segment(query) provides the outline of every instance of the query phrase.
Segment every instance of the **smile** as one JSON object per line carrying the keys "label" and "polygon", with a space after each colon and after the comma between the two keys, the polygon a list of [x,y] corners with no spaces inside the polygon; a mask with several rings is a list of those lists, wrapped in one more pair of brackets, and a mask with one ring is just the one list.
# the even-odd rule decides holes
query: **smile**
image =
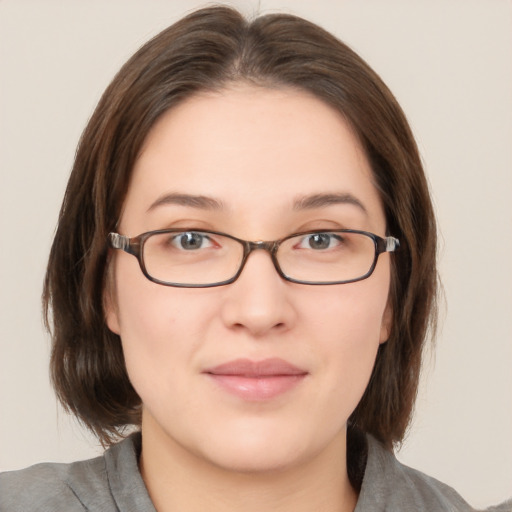
{"label": "smile", "polygon": [[202,373],[208,375],[222,390],[248,401],[262,401],[269,400],[285,393],[296,387],[309,373],[281,359],[273,358],[260,361],[253,361],[246,359],[237,359],[206,370]]}

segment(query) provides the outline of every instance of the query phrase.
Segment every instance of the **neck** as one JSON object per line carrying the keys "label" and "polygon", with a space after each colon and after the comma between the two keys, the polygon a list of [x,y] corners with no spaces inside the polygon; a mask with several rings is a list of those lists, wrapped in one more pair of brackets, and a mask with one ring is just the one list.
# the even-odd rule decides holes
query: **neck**
{"label": "neck", "polygon": [[278,469],[246,472],[223,468],[191,452],[161,431],[146,429],[143,421],[140,466],[142,476],[157,512],[168,512],[178,510],[185,512],[230,512],[240,510],[247,512],[270,510],[274,512],[309,512],[314,509],[326,512],[352,512],[356,506],[357,496],[349,481],[346,468],[346,433],[342,433],[320,453],[308,460],[299,462],[292,466]]}

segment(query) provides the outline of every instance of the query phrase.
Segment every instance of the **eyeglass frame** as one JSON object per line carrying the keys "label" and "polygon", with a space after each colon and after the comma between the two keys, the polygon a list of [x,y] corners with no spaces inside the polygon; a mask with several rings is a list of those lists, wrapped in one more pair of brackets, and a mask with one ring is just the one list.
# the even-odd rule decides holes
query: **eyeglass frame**
{"label": "eyeglass frame", "polygon": [[[337,229],[331,230],[321,229],[294,233],[274,241],[249,241],[241,239],[223,232],[208,230],[185,228],[171,228],[145,232],[135,237],[130,237],[113,232],[108,234],[108,243],[111,248],[121,250],[136,257],[143,274],[149,281],[165,286],[184,288],[209,288],[227,285],[236,281],[242,273],[249,256],[253,251],[261,249],[269,253],[273,264],[280,277],[289,282],[307,285],[328,285],[347,284],[364,280],[371,276],[375,269],[380,254],[387,252],[396,252],[400,247],[400,241],[393,236],[381,237],[373,233],[361,230],[347,229]],[[240,243],[243,247],[243,255],[238,270],[234,276],[226,280],[208,284],[172,283],[155,278],[147,272],[143,256],[145,241],[153,235],[168,233],[187,233],[185,232],[202,233],[223,236]],[[375,255],[371,267],[363,276],[348,280],[339,281],[317,282],[307,281],[291,278],[282,271],[276,255],[281,244],[287,240],[294,237],[312,234],[321,234],[323,233],[351,233],[364,235],[372,239],[375,249]]]}

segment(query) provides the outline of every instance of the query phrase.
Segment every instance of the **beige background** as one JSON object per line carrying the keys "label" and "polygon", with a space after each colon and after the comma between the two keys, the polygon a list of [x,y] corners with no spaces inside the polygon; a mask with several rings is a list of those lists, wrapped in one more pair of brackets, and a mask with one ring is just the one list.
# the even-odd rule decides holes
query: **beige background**
{"label": "beige background", "polygon": [[[310,1],[248,0],[231,2],[249,12],[282,9],[303,15],[331,30],[368,60],[393,90],[405,110],[416,134],[432,186],[442,234],[440,251],[447,306],[435,357],[427,367],[413,425],[399,458],[455,487],[475,506],[494,503],[512,495],[512,153],[512,3],[504,0],[382,0]],[[66,0],[0,0],[0,470],[22,467],[42,460],[67,461],[99,453],[99,446],[57,408],[47,377],[48,339],[42,328],[39,301],[43,272],[57,215],[78,137],[103,89],[126,58],[152,35],[203,2],[170,0]]]}

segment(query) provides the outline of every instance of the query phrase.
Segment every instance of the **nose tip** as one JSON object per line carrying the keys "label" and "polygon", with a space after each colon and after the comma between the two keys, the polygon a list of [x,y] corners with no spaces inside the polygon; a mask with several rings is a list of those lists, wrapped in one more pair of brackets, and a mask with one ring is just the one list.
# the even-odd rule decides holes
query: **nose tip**
{"label": "nose tip", "polygon": [[257,250],[249,256],[242,272],[238,279],[226,289],[227,296],[223,306],[223,317],[225,324],[232,328],[248,330],[253,336],[262,336],[270,331],[274,332],[285,330],[293,324],[295,315],[290,294],[290,288],[287,282],[280,277],[268,252]]}

